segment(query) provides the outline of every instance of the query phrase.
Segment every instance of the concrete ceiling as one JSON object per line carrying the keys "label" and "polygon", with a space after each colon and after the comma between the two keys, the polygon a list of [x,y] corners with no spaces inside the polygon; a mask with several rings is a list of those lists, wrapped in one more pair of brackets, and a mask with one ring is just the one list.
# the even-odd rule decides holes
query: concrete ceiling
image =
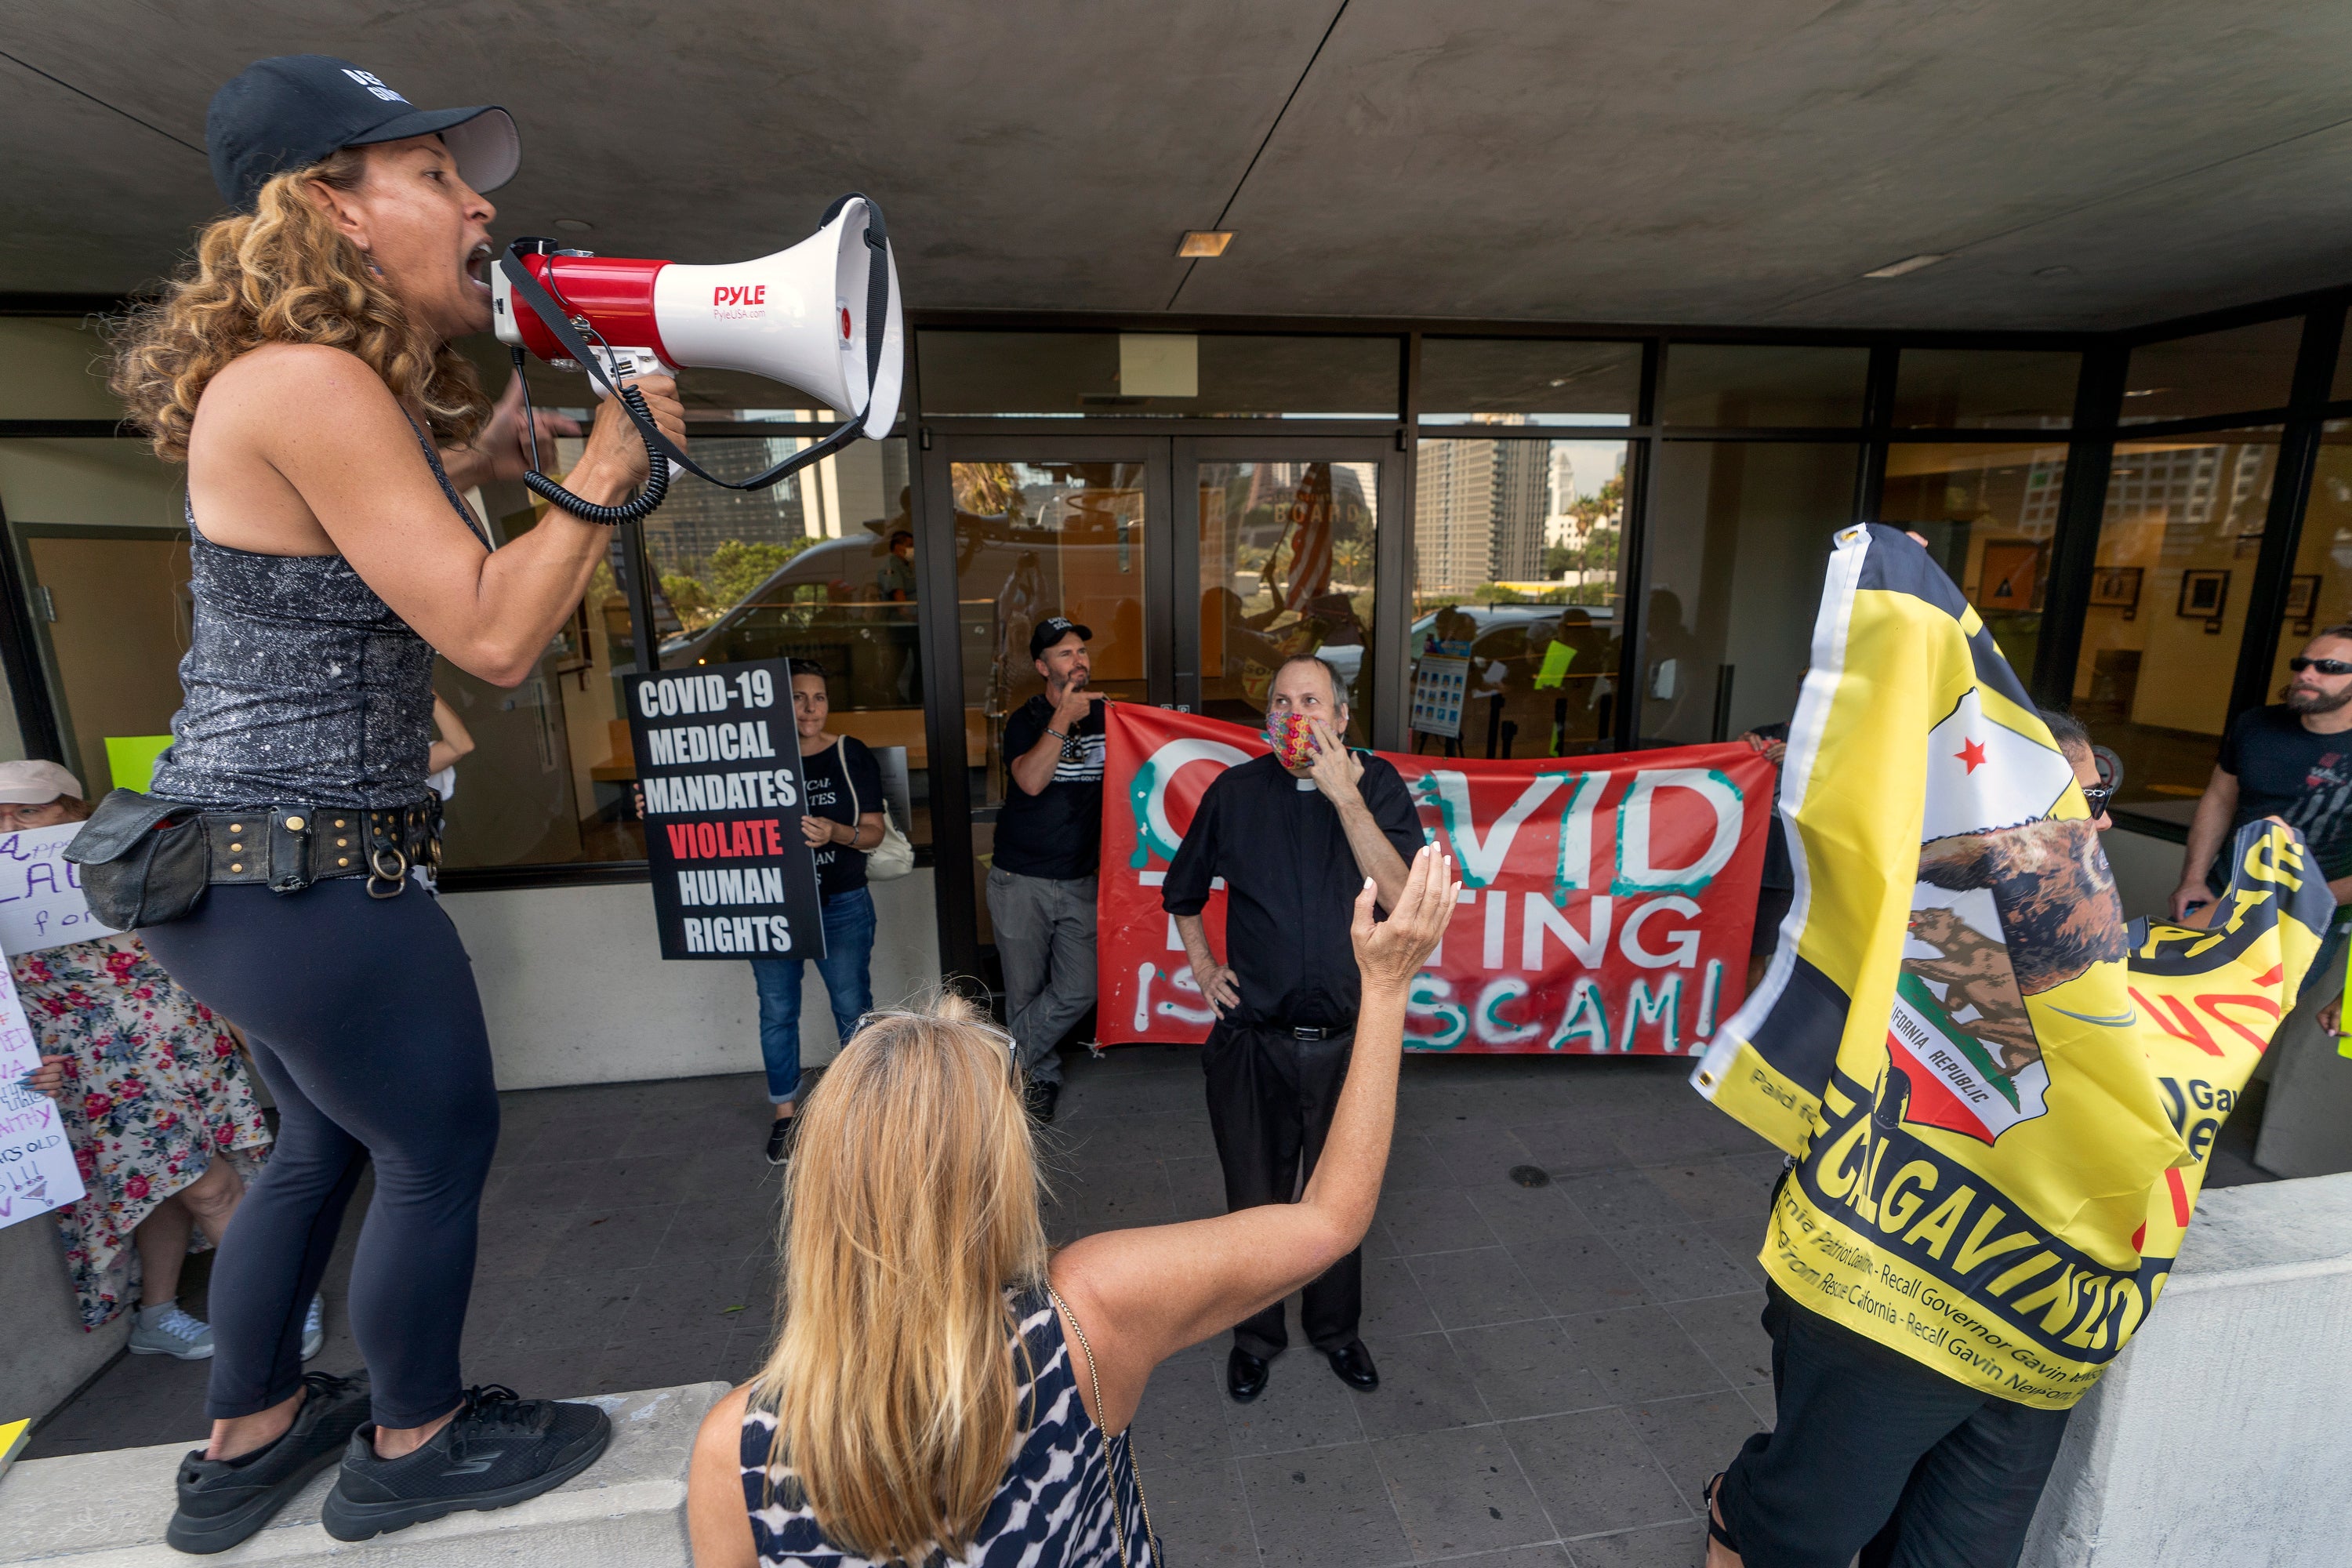
{"label": "concrete ceiling", "polygon": [[[870,0],[820,5],[802,0],[380,0],[364,7],[334,0],[0,0],[0,289],[85,292],[135,289],[169,268],[217,204],[199,149],[210,91],[257,55],[315,50],[353,58],[423,105],[504,102],[523,127],[524,172],[497,196],[501,233],[546,232],[559,216],[594,225],[578,242],[611,252],[732,260],[797,240],[840,190],[869,190],[889,213],[909,300],[918,308],[1501,318],[1805,326],[2102,329],[2338,283],[2352,278],[2352,7],[2307,0],[2241,7],[2200,0]],[[1222,222],[1238,236],[1225,258],[1190,265],[1171,255],[1179,231]],[[1918,252],[1952,258],[1895,280],[1858,275]]]}

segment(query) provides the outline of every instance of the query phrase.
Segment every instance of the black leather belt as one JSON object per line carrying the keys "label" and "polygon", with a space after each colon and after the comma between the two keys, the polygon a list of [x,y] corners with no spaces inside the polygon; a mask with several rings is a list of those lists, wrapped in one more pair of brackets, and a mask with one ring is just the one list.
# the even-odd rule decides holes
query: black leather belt
{"label": "black leather belt", "polygon": [[1308,1041],[1318,1041],[1332,1037],[1343,1031],[1336,1028],[1322,1026],[1289,1026],[1287,1032],[1296,1039]]}
{"label": "black leather belt", "polygon": [[366,875],[373,898],[395,898],[405,886],[411,866],[440,866],[440,812],[438,801],[397,807],[372,809],[279,805],[248,811],[210,811],[202,815],[209,854],[209,881],[215,883],[260,883],[278,892],[298,891],[320,879]]}

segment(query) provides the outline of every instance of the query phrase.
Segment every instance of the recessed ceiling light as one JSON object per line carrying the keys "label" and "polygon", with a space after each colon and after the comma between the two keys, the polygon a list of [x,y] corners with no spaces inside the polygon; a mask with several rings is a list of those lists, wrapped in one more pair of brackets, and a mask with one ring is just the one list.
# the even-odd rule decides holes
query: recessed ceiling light
{"label": "recessed ceiling light", "polygon": [[553,226],[561,230],[576,233],[591,231],[593,226],[591,222],[573,218],[558,218],[553,221]]}
{"label": "recessed ceiling light", "polygon": [[1861,276],[1866,279],[1888,279],[1902,276],[1929,267],[1948,258],[1945,254],[1919,254],[1866,272]]}
{"label": "recessed ceiling light", "polygon": [[1183,233],[1176,253],[1179,258],[1215,258],[1223,255],[1233,237],[1233,231],[1213,231],[1188,230]]}

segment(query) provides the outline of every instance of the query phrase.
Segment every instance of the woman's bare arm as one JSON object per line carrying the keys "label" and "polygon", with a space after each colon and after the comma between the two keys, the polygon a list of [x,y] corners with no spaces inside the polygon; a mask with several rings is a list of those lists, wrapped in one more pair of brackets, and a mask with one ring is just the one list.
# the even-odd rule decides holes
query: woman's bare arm
{"label": "woman's bare arm", "polygon": [[1090,1412],[1114,1435],[1131,1420],[1153,1366],[1174,1352],[1219,1332],[1318,1276],[1360,1243],[1372,1218],[1388,1155],[1409,985],[1444,931],[1458,894],[1450,859],[1426,846],[1413,858],[1396,911],[1385,921],[1374,921],[1375,887],[1369,879],[1356,904],[1352,933],[1363,986],[1349,1068],[1320,1157],[1300,1200],[1179,1225],[1097,1233],[1065,1247],[1054,1259],[1050,1275],[1094,1349],[1104,1409],[1094,1410],[1091,1387],[1080,1384]]}
{"label": "woman's bare arm", "polygon": [[756,1555],[742,1484],[740,1446],[749,1385],[735,1388],[712,1407],[699,1427],[691,1456],[688,1481],[687,1514],[694,1568],[756,1568]]}
{"label": "woman's bare arm", "polygon": [[[551,508],[539,525],[496,552],[488,551],[456,514],[427,467],[413,427],[383,383],[353,355],[320,345],[278,344],[253,351],[222,372],[204,394],[192,438],[190,483],[203,530],[215,542],[268,554],[341,553],[397,615],[453,664],[497,685],[514,686],[528,677],[557,629],[573,612],[611,536],[608,529]],[[593,504],[614,504],[634,492],[646,470],[643,444],[617,405],[608,401],[599,411],[584,456],[565,482]],[[670,381],[648,376],[638,383],[664,433],[683,440],[682,411]]]}

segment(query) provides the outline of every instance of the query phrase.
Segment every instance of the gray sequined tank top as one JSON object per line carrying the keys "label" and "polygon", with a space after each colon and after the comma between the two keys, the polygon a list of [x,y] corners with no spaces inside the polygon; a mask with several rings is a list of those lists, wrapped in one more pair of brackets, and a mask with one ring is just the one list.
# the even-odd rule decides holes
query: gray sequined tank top
{"label": "gray sequined tank top", "polygon": [[[341,555],[285,556],[256,553],[212,542],[197,528],[191,500],[186,509],[192,551],[193,636],[180,669],[184,702],[171,724],[173,740],[154,766],[151,794],[215,807],[257,808],[281,803],[379,809],[424,800],[431,734],[433,650],[363,581]],[[482,535],[473,513],[450,483],[422,431],[417,437],[444,494],[469,529]]]}

